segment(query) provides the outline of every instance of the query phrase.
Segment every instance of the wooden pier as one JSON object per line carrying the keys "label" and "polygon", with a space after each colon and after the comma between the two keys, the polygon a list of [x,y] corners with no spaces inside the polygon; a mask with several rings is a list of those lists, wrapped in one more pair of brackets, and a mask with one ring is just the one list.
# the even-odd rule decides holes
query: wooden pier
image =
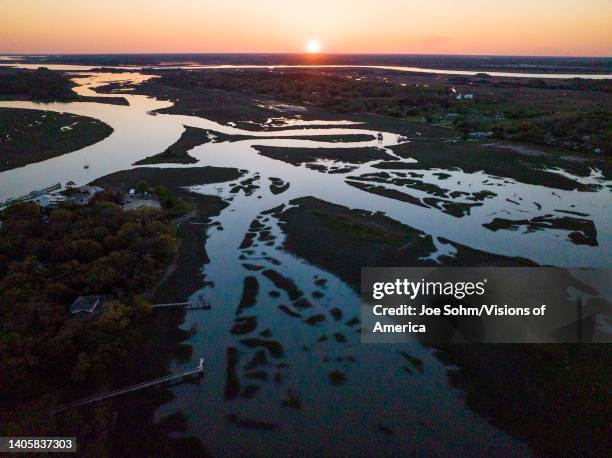
{"label": "wooden pier", "polygon": [[198,302],[187,302],[175,303],[153,304],[150,306],[154,309],[175,308],[180,308],[183,310],[193,310],[204,309],[209,310],[211,307],[207,302],[202,301]]}
{"label": "wooden pier", "polygon": [[169,375],[151,380],[96,396],[64,405],[55,410],[52,414],[60,413],[68,409],[75,408],[101,401],[150,387],[169,382],[182,379],[194,375],[202,376],[204,371],[204,358],[200,358],[196,368]]}
{"label": "wooden pier", "polygon": [[3,202],[0,202],[0,209],[3,209],[13,204],[20,202],[26,202],[32,200],[41,195],[50,193],[61,189],[62,187],[61,183],[57,183],[40,190],[33,191],[28,194],[24,195],[18,197],[10,198]]}

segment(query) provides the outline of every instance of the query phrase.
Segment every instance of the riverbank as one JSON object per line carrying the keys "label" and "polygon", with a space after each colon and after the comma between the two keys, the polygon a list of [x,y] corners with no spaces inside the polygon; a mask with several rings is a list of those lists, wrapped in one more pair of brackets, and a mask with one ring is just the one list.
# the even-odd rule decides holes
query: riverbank
{"label": "riverbank", "polygon": [[[211,217],[219,214],[227,205],[220,197],[189,192],[185,187],[196,185],[237,180],[242,176],[241,170],[213,167],[200,167],[185,169],[161,169],[144,167],[117,172],[97,180],[93,183],[125,193],[138,182],[145,181],[152,187],[164,186],[179,198],[189,201],[193,208],[190,214],[180,220],[175,230],[178,240],[177,254],[174,263],[174,267],[152,293],[152,303],[186,302],[194,293],[206,285],[201,269],[209,260],[205,245]],[[186,456],[208,456],[202,444],[186,430],[186,418],[180,411],[157,422],[155,416],[159,407],[171,401],[172,395],[170,389],[164,388],[130,395],[113,401],[116,423],[113,430],[113,450],[120,454],[160,454],[169,455],[180,453]],[[192,333],[179,328],[185,317],[185,311],[180,308],[152,314],[147,322],[148,338],[130,351],[133,357],[119,369],[121,385],[140,382],[144,379],[152,379],[168,372],[171,364],[190,359],[196,350],[185,342]],[[140,431],[136,438],[132,433],[136,430]]]}

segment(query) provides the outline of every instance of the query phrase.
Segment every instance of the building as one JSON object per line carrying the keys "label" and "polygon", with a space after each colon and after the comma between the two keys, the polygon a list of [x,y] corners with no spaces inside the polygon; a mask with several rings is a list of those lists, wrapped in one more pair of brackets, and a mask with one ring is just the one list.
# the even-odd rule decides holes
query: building
{"label": "building", "polygon": [[33,198],[32,201],[36,203],[43,208],[53,208],[58,207],[67,200],[66,196],[59,194],[42,194]]}
{"label": "building", "polygon": [[471,140],[476,140],[484,138],[491,137],[493,134],[492,130],[487,132],[481,131],[477,131],[479,132],[470,132],[468,135],[468,139]]}
{"label": "building", "polygon": [[90,186],[86,185],[78,188],[70,187],[63,193],[35,193],[37,192],[30,193],[28,200],[36,203],[43,208],[56,208],[64,204],[70,203],[78,205],[87,205],[96,193],[104,190],[103,188],[96,186]]}
{"label": "building", "polygon": [[84,194],[88,194],[92,196],[99,192],[104,191],[104,188],[98,186],[84,185],[86,186],[81,186],[79,189],[80,192]]}
{"label": "building", "polygon": [[70,307],[70,313],[74,315],[81,313],[91,314],[99,310],[101,306],[109,301],[109,296],[91,295],[93,296],[80,296],[76,298]]}
{"label": "building", "polygon": [[78,193],[73,193],[71,196],[73,202],[79,205],[87,205],[94,196],[99,192],[104,191],[104,189],[98,186],[93,186],[85,185],[77,188]]}

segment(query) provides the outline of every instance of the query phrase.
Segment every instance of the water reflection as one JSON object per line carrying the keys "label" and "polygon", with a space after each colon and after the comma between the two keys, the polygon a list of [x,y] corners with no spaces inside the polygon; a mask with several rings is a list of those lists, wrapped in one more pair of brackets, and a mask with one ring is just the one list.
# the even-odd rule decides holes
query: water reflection
{"label": "water reflection", "polygon": [[[29,102],[0,102],[0,107],[52,110],[93,117],[109,124],[115,130],[108,138],[81,150],[0,174],[0,199],[22,194],[57,181],[82,184],[113,172],[131,168],[134,162],[163,151],[180,137],[186,125],[229,134],[239,134],[257,138],[233,142],[208,143],[194,148],[188,153],[200,161],[196,164],[247,169],[257,188],[252,194],[231,193],[232,183],[196,186],[194,192],[220,195],[230,203],[215,220],[205,247],[211,262],[202,268],[207,281],[215,283],[193,294],[213,304],[211,312],[188,312],[183,328],[197,330],[190,340],[194,358],[206,357],[206,377],[202,383],[172,387],[175,398],[157,412],[157,419],[181,410],[189,420],[189,433],[199,437],[212,453],[261,455],[273,448],[287,454],[308,450],[309,454],[386,453],[476,455],[481,453],[526,456],[525,446],[496,429],[468,409],[460,395],[447,381],[446,367],[421,345],[361,345],[352,320],[359,316],[361,302],[356,293],[337,277],[286,253],[282,248],[284,236],[275,217],[262,213],[298,197],[311,196],[352,208],[384,212],[387,216],[432,235],[436,246],[432,259],[455,252],[441,237],[489,252],[523,257],[545,264],[575,266],[608,265],[611,245],[610,192],[600,174],[595,171],[585,180],[599,187],[591,192],[565,191],[525,184],[481,172],[469,173],[454,169],[418,170],[418,182],[457,192],[456,202],[466,201],[464,193],[493,192],[461,219],[435,208],[418,206],[362,191],[346,183],[350,178],[382,172],[367,162],[346,173],[329,174],[259,155],[253,146],[316,147],[351,148],[358,146],[380,147],[385,151],[398,140],[395,134],[382,132],[382,140],[342,143],[270,137],[375,133],[351,124],[321,128],[298,128],[309,125],[288,120],[282,122],[289,130],[251,132],[198,117],[153,113],[172,103],[122,92],[130,106],[85,102],[40,104]],[[566,231],[549,229],[540,231],[492,231],[482,226],[496,216],[517,220],[550,214],[561,216],[564,211],[582,211],[597,227],[599,246],[577,245],[568,240]],[[232,331],[246,278],[255,278],[260,289],[248,315],[256,318],[259,338],[281,345],[282,352],[258,364],[258,349],[247,345]],[[114,82],[141,82],[152,76],[135,73],[89,73],[77,79],[79,95],[100,97],[93,88]],[[280,291],[269,271],[282,272],[313,304],[301,317],[289,315],[279,307],[292,301],[288,292]],[[235,373],[243,385],[237,394],[227,399],[228,352],[238,348]],[[267,237],[245,250],[239,248],[254,219],[268,231]],[[291,185],[284,193],[274,195],[267,186],[271,178],[280,178]],[[429,190],[416,185],[408,190],[416,199],[430,196]],[[315,327],[305,320],[321,315],[326,318]],[[386,188],[407,192],[402,184],[385,183]],[[261,266],[262,271],[251,271],[245,264]],[[194,167],[169,163],[166,167]],[[564,170],[555,172],[578,179]],[[174,364],[192,366],[194,361]],[[257,370],[249,366],[254,359]]]}

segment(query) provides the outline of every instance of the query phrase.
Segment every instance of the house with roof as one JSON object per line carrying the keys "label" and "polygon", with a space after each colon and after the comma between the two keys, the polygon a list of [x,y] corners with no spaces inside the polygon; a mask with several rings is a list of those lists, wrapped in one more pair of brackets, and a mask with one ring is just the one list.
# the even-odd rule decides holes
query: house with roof
{"label": "house with roof", "polygon": [[110,296],[94,295],[88,296],[80,296],[76,298],[70,307],[70,313],[74,315],[81,314],[92,314],[96,312],[100,311],[101,307],[110,300]]}
{"label": "house with roof", "polygon": [[84,185],[76,189],[77,192],[72,194],[72,201],[78,205],[85,205],[89,204],[90,200],[99,192],[104,191],[104,188],[97,186]]}

